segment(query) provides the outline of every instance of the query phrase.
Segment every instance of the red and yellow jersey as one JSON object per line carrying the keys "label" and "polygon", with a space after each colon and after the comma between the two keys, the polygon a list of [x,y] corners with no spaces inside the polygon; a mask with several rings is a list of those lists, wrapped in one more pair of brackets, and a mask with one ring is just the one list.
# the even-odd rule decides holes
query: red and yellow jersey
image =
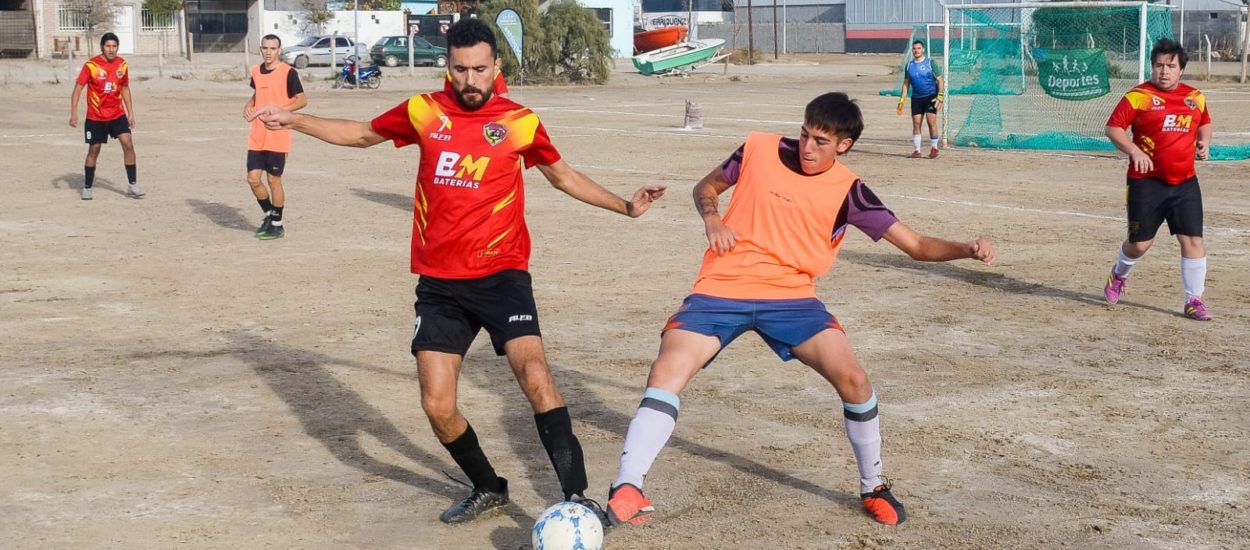
{"label": "red and yellow jersey", "polygon": [[124,59],[119,56],[110,61],[106,60],[103,55],[98,55],[85,62],[76,80],[77,84],[85,86],[87,91],[87,120],[110,121],[126,114],[120,96],[121,89],[129,85],[128,66]]}
{"label": "red and yellow jersey", "polygon": [[450,94],[439,92],[412,97],[371,121],[375,132],[393,141],[397,148],[416,143],[421,149],[415,189],[411,268],[413,273],[451,279],[481,278],[507,269],[528,270],[531,243],[524,217],[523,169],[537,164],[552,165],[561,158],[535,113],[505,98],[494,97],[477,110],[464,110]]}
{"label": "red and yellow jersey", "polygon": [[1146,173],[1138,172],[1130,161],[1127,176],[1136,179],[1156,179],[1175,185],[1195,176],[1194,164],[1196,152],[1197,129],[1212,122],[1202,92],[1181,82],[1171,91],[1160,90],[1151,83],[1146,81],[1125,94],[1110,116],[1107,125],[1131,130],[1133,142],[1152,159],[1153,171]]}
{"label": "red and yellow jersey", "polygon": [[858,177],[841,162],[837,162],[827,171],[814,175],[796,173],[784,164],[778,153],[781,136],[752,132],[746,141],[739,176],[722,222],[738,235],[735,249],[720,257],[709,246],[692,293],[735,299],[798,299],[815,297],[814,280],[831,268],[845,234],[838,222],[842,206]]}
{"label": "red and yellow jersey", "polygon": [[[508,88],[502,70],[496,74],[496,78],[494,80],[494,86],[493,93],[498,95],[505,96],[508,92]],[[452,80],[450,70],[449,68],[445,75],[445,83],[443,91],[449,95],[453,94]]]}

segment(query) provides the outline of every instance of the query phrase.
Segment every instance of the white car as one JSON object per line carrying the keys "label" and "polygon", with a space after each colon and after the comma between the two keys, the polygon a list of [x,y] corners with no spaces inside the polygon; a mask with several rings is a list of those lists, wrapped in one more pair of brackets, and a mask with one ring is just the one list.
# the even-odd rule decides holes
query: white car
{"label": "white car", "polygon": [[341,65],[346,57],[353,55],[363,59],[368,55],[368,46],[364,44],[354,43],[349,37],[324,35],[306,38],[294,46],[284,47],[281,60],[301,70],[310,65],[329,65],[331,61],[331,43],[333,42],[334,59],[336,64]]}

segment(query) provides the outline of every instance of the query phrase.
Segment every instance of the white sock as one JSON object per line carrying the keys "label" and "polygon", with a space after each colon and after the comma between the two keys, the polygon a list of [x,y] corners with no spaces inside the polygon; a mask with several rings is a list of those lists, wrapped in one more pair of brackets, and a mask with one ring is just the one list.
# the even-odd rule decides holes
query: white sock
{"label": "white sock", "polygon": [[921,147],[921,143],[922,137],[919,133],[913,136],[913,142],[915,150],[919,151]]}
{"label": "white sock", "polygon": [[1113,273],[1119,277],[1127,277],[1130,271],[1141,258],[1130,258],[1126,256],[1121,245],[1118,249],[1118,258],[1116,263],[1113,268]]}
{"label": "white sock", "polygon": [[641,489],[647,473],[673,433],[680,404],[679,396],[657,388],[646,388],[644,397],[629,426],[620,458],[620,468],[612,487],[614,488],[626,483],[633,485]]}
{"label": "white sock", "polygon": [[882,471],[881,450],[881,442],[877,401],[875,392],[868,402],[860,404],[843,403],[844,411],[844,425],[847,437],[850,442],[855,455],[860,475],[861,493],[872,492],[879,483]]}
{"label": "white sock", "polygon": [[938,148],[939,136],[931,136],[931,147],[935,149]]}
{"label": "white sock", "polygon": [[1205,280],[1207,263],[1205,256],[1200,258],[1181,258],[1181,274],[1187,302],[1194,297],[1201,297],[1205,289]]}

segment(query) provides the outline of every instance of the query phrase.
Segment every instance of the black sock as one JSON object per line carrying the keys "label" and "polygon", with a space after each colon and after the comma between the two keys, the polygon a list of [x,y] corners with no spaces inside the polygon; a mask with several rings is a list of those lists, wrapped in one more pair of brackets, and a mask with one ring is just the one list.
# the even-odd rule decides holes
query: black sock
{"label": "black sock", "polygon": [[272,206],[272,214],[271,218],[273,222],[278,222],[279,226],[283,218],[283,212],[284,206]]}
{"label": "black sock", "polygon": [[534,415],[540,438],[547,452],[558,477],[565,500],[569,500],[572,495],[583,495],[588,485],[582,449],[578,440],[572,432],[571,421],[567,407],[560,407],[546,412]]}
{"label": "black sock", "polygon": [[269,198],[263,199],[257,199],[258,204],[262,209],[266,216],[269,216],[273,208],[272,204]]}
{"label": "black sock", "polygon": [[93,187],[94,177],[96,168],[93,166],[84,166],[84,188],[89,189]]}
{"label": "black sock", "polygon": [[501,478],[497,476],[485,455],[471,426],[467,425],[465,432],[455,440],[450,443],[443,444],[454,460],[471,481],[475,489],[483,489],[495,492],[503,491],[503,483]]}
{"label": "black sock", "polygon": [[136,178],[137,166],[134,164],[125,164],[125,168],[127,175],[129,184],[134,186],[137,182],[137,176]]}

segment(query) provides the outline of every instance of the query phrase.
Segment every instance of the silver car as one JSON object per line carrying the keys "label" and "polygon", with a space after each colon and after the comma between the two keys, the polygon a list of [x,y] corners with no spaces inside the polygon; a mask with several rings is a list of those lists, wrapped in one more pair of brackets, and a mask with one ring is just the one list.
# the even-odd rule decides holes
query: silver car
{"label": "silver car", "polygon": [[[333,49],[335,63],[341,65],[346,57],[350,55],[355,55],[362,58],[368,55],[368,46],[364,44],[354,43],[349,37],[324,35],[306,38],[294,46],[284,47],[281,59],[285,62],[292,65],[298,69],[302,69],[310,65],[329,65],[331,61],[331,50]],[[334,47],[330,47],[333,41]]]}

